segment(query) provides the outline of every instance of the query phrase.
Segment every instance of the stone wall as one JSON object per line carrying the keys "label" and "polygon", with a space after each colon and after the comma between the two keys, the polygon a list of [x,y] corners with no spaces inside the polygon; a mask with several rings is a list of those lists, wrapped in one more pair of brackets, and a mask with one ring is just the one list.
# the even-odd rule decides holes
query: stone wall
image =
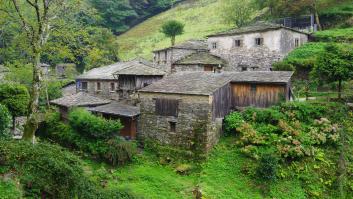
{"label": "stone wall", "polygon": [[[119,93],[110,90],[110,85],[111,83],[115,83],[115,89],[119,88],[118,87],[118,80],[108,80],[110,81],[104,80],[78,80],[76,81],[83,82],[87,82],[87,90],[86,92],[94,96],[96,96],[108,99],[119,100]],[[97,89],[97,82],[100,82],[101,86],[101,90],[99,92]],[[76,84],[78,87],[77,91],[82,91],[79,84],[77,82]]]}
{"label": "stone wall", "polygon": [[[203,122],[207,130],[200,135],[197,136],[200,143],[196,143],[202,147],[202,151],[207,152],[218,141],[221,131],[222,122],[217,121],[212,121],[211,111],[212,109],[212,102],[209,96],[186,95],[151,93],[140,93],[140,109],[141,113],[138,124],[138,137],[142,142],[147,139],[149,140],[156,141],[160,144],[167,145],[185,150],[190,150],[194,149],[195,131],[194,127]],[[160,116],[155,114],[155,99],[158,98],[179,99],[178,117],[168,116]],[[170,125],[171,121],[176,124],[175,132],[171,132]]]}
{"label": "stone wall", "polygon": [[154,67],[159,68],[169,73],[171,73],[171,65],[176,61],[187,56],[196,52],[197,52],[197,50],[183,49],[168,49],[160,51],[154,53]]}
{"label": "stone wall", "polygon": [[[209,49],[212,54],[219,56],[227,61],[228,65],[224,70],[231,71],[255,70],[262,71],[267,71],[272,69],[272,64],[283,59],[287,54],[295,48],[295,39],[299,39],[299,44],[302,45],[308,41],[308,36],[304,34],[284,29],[278,29],[280,30],[275,30],[263,32],[249,33],[240,35],[228,36],[210,37],[208,40]],[[259,46],[255,44],[255,38],[263,38],[263,45]],[[235,46],[235,40],[241,40],[243,44],[239,47]],[[217,48],[212,48],[214,42],[217,44]]]}

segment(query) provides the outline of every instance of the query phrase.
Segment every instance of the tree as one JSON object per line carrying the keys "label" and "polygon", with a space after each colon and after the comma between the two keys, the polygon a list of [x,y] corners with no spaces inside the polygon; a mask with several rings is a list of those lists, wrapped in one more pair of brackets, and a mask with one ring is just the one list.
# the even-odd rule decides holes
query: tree
{"label": "tree", "polygon": [[338,46],[340,45],[332,43],[326,46],[324,52],[319,56],[317,61],[312,72],[312,77],[318,80],[328,82],[328,83],[333,82],[338,82],[338,98],[341,99],[342,85],[342,81],[348,80],[353,78],[353,50],[352,46],[346,45]]}
{"label": "tree", "polygon": [[234,24],[238,27],[241,27],[248,24],[252,19],[255,11],[252,0],[222,0],[222,7],[221,7],[224,19],[227,23]]}
{"label": "tree", "polygon": [[15,13],[13,16],[22,29],[25,34],[25,40],[24,42],[28,44],[29,48],[30,61],[32,65],[33,72],[32,76],[33,80],[31,88],[31,95],[27,113],[27,120],[25,126],[23,137],[26,140],[32,140],[34,143],[34,136],[38,126],[38,119],[39,97],[42,83],[41,66],[41,56],[43,49],[47,42],[55,20],[58,18],[58,15],[64,15],[68,8],[66,8],[67,2],[63,0],[2,0],[1,4],[6,3],[10,4],[10,9],[9,13]]}
{"label": "tree", "polygon": [[174,20],[171,20],[164,23],[161,28],[161,32],[165,34],[166,37],[170,37],[171,39],[171,45],[174,46],[175,44],[175,37],[184,33],[184,24],[178,21]]}
{"label": "tree", "polygon": [[8,137],[8,130],[10,122],[11,118],[10,120],[10,114],[8,110],[5,105],[0,104],[0,138],[4,137]]}
{"label": "tree", "polygon": [[15,122],[15,118],[19,116],[23,116],[26,114],[30,96],[28,91],[26,87],[22,85],[18,84],[14,84],[10,83],[12,84],[1,84],[0,87],[0,104],[1,104],[5,105],[10,112],[12,117],[12,123],[13,131],[15,131],[15,126],[16,128]]}

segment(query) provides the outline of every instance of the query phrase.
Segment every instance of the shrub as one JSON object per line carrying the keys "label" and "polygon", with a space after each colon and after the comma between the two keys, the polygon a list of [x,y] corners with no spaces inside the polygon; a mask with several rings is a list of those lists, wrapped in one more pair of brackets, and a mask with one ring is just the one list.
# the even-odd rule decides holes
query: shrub
{"label": "shrub", "polygon": [[232,112],[232,113],[226,116],[224,120],[225,124],[225,133],[229,134],[236,131],[236,129],[240,127],[244,122],[244,120],[241,113],[237,112]]}
{"label": "shrub", "polygon": [[324,144],[328,142],[329,143],[337,143],[339,140],[339,132],[338,125],[336,124],[332,124],[329,120],[325,118],[322,118],[318,120],[315,120],[313,125],[310,129],[310,131],[309,133],[312,139],[314,144]]}
{"label": "shrub", "polygon": [[274,156],[269,154],[265,154],[261,156],[258,167],[257,168],[257,172],[256,170],[257,176],[258,178],[265,181],[275,181],[277,177],[276,175],[278,166],[278,161],[277,157]]}
{"label": "shrub", "polygon": [[305,102],[287,102],[289,103],[284,103],[280,105],[280,108],[281,112],[285,114],[289,120],[298,120],[305,123],[311,123],[314,119],[318,119],[323,115],[324,115],[327,110],[326,110],[325,106],[323,106],[319,104],[318,105]]}
{"label": "shrub", "polygon": [[123,141],[118,138],[114,138],[116,139],[112,139],[107,142],[108,146],[108,148],[106,152],[105,158],[109,160],[109,161],[113,166],[116,165],[124,165],[132,161],[134,156],[136,153],[136,146],[132,145],[132,143],[131,142]]}
{"label": "shrub", "polygon": [[10,136],[9,129],[11,119],[10,114],[8,110],[5,105],[0,104],[0,138],[4,137],[8,137]]}
{"label": "shrub", "polygon": [[45,143],[38,143],[34,145],[32,143],[21,141],[8,141],[0,140],[0,156],[1,158],[0,165],[5,166],[8,170],[4,172],[14,172],[23,186],[25,193],[27,197],[39,198],[44,196],[50,198],[96,198],[98,190],[97,188],[84,174],[81,161],[74,155],[66,151],[62,148],[58,146]]}
{"label": "shrub", "polygon": [[123,127],[120,121],[110,120],[105,119],[102,117],[98,117],[92,114],[86,110],[84,109],[79,108],[72,110],[69,114],[69,123],[72,128],[78,133],[85,137],[92,138],[99,138],[104,139],[111,138],[117,135],[122,127]]}
{"label": "shrub", "polygon": [[[122,140],[121,138],[116,135],[121,127],[120,122],[108,120],[93,115],[87,111],[81,109],[77,109],[70,113],[69,124],[65,124],[60,121],[60,117],[58,113],[48,113],[45,121],[41,126],[37,135],[51,140],[63,146],[73,149],[82,151],[91,155],[96,158],[104,160],[110,164],[114,165],[123,165],[132,161],[133,157],[136,153],[136,147],[134,143]],[[107,132],[103,132],[104,128]],[[102,125],[101,129],[98,128]],[[87,129],[81,129],[83,128],[89,128]]]}
{"label": "shrub", "polygon": [[279,121],[279,120],[284,118],[284,115],[274,107],[266,109],[252,108],[248,108],[244,111],[243,115],[246,121],[249,121],[259,123],[266,123],[276,125]]}

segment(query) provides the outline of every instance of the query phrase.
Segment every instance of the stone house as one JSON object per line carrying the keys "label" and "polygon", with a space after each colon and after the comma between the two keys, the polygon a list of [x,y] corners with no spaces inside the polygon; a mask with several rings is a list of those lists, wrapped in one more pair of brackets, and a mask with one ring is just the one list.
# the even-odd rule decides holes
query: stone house
{"label": "stone house", "polygon": [[194,53],[201,52],[206,52],[208,51],[207,42],[204,40],[191,40],[184,42],[170,47],[158,50],[153,51],[154,54],[153,63],[155,67],[167,72],[170,73],[172,72],[172,67],[173,63],[185,57]]}
{"label": "stone house", "polygon": [[120,119],[120,120],[124,126],[119,135],[130,138],[135,138],[137,133],[137,119],[139,115],[139,107],[135,106],[135,100],[132,100],[131,95],[135,93],[138,89],[145,87],[154,82],[159,80],[164,76],[165,72],[152,67],[149,63],[142,60],[132,60],[134,61],[120,62],[107,66],[93,69],[77,77],[75,87],[75,94],[70,94],[69,90],[67,95],[61,98],[51,101],[51,104],[58,106],[63,120],[67,120],[67,115],[70,109],[74,107],[84,107],[88,110],[94,113],[110,119]]}
{"label": "stone house", "polygon": [[266,71],[272,69],[272,64],[282,59],[291,51],[307,42],[310,34],[289,28],[280,25],[261,22],[259,22],[249,26],[235,29],[217,34],[209,35],[207,41],[209,49],[211,53],[220,57],[227,61],[229,67],[225,68],[225,70],[232,71],[252,71],[257,70]]}
{"label": "stone house", "polygon": [[168,145],[186,150],[191,150],[194,148],[196,127],[200,124],[205,128],[201,135],[197,135],[198,144],[205,153],[217,142],[221,134],[223,118],[231,111],[246,106],[266,107],[280,102],[280,100],[289,100],[291,96],[290,89],[290,80],[292,72],[254,72],[225,72],[221,73],[199,72],[181,72],[172,74],[157,82],[139,91],[140,103],[140,115],[138,129],[138,135],[141,141],[152,140],[156,141],[162,144]]}
{"label": "stone house", "polygon": [[93,69],[77,77],[76,80],[77,91],[81,91],[86,92],[92,95],[99,96],[107,99],[122,100],[126,100],[130,99],[130,95],[134,93],[139,89],[144,87],[162,78],[166,73],[151,66],[153,65],[146,61],[140,60],[131,60],[133,61],[122,62],[118,62],[114,64],[106,66]]}

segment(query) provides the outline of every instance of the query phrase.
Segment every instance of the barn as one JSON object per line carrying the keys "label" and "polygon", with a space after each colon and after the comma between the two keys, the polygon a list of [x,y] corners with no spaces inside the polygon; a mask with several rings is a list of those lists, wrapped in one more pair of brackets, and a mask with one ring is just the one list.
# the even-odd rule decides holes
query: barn
{"label": "barn", "polygon": [[[140,90],[139,92],[140,104],[140,115],[138,129],[138,133],[141,141],[152,140],[168,145],[186,150],[192,150],[196,143],[206,152],[211,149],[213,145],[217,143],[222,131],[223,118],[233,110],[240,109],[248,106],[263,107],[267,107],[278,103],[282,100],[289,100],[291,96],[290,89],[290,79],[293,72],[273,72],[269,71],[247,72],[226,72],[218,73],[199,71],[197,72],[181,72],[172,74],[157,82]],[[198,135],[195,143],[195,133],[200,124],[205,128]]]}

